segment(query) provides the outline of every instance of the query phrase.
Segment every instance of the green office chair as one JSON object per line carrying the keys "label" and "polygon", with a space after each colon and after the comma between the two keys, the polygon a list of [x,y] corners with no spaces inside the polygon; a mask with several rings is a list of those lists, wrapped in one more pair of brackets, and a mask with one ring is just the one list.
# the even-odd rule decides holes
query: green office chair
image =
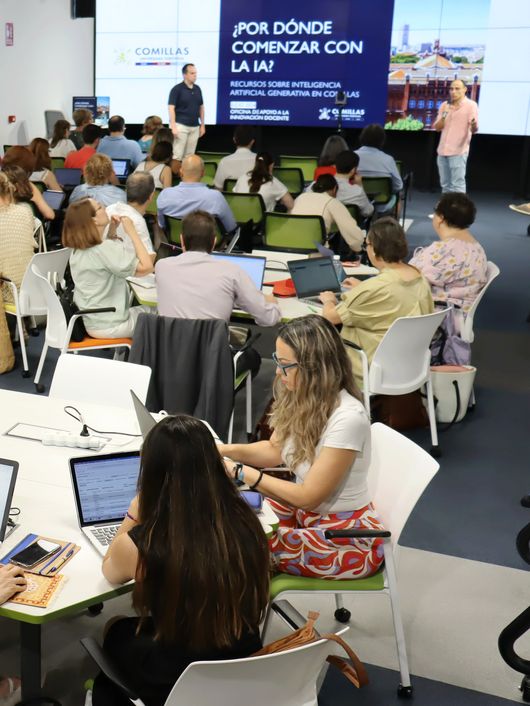
{"label": "green office chair", "polygon": [[257,193],[242,193],[224,192],[223,194],[234,215],[235,220],[239,225],[251,221],[255,224],[261,224],[265,216],[265,205],[262,196]]}
{"label": "green office chair", "polygon": [[148,205],[146,209],[146,215],[155,216],[156,218],[157,212],[157,203],[158,197],[162,189],[158,188],[155,189],[153,197]]}
{"label": "green office chair", "polygon": [[217,163],[213,161],[204,162],[204,174],[201,179],[201,182],[206,184],[209,186],[213,186],[214,182],[215,174],[217,170]]}
{"label": "green office chair", "polygon": [[318,165],[318,161],[316,157],[304,156],[280,155],[280,168],[299,168],[302,172],[305,183],[313,181],[314,172]]}
{"label": "green office chair", "polygon": [[237,181],[237,179],[229,178],[230,179],[225,179],[223,187],[223,191],[226,193],[224,194],[233,192],[233,189]]}
{"label": "green office chair", "polygon": [[228,152],[213,152],[201,151],[196,153],[200,157],[202,158],[204,162],[215,162],[217,166],[220,160],[229,154]]}
{"label": "green office chair", "polygon": [[[182,230],[182,219],[165,215],[165,225],[164,232],[169,243],[176,246],[181,247],[180,237]],[[226,237],[226,231],[219,220],[216,217],[216,237],[215,246],[219,245]]]}
{"label": "green office chair", "polygon": [[301,168],[287,167],[289,168],[279,167],[273,169],[273,176],[275,177],[286,186],[290,194],[295,197],[304,191],[304,176]]}
{"label": "green office chair", "polygon": [[370,200],[372,201],[375,207],[385,205],[389,203],[394,199],[395,201],[394,207],[388,212],[395,216],[397,213],[398,198],[393,194],[392,187],[392,179],[389,177],[367,177],[363,176],[363,187]]}
{"label": "green office chair", "polygon": [[315,243],[323,243],[326,239],[326,230],[324,221],[321,216],[303,215],[296,215],[272,212],[267,212],[265,216],[264,229],[264,243],[267,248],[295,252],[311,252],[317,249]]}
{"label": "green office chair", "polygon": [[354,218],[357,223],[358,224],[359,224],[362,218],[360,210],[358,206],[354,204],[345,204],[347,209],[352,217]]}
{"label": "green office chair", "polygon": [[56,171],[54,170],[58,168],[63,168],[64,166],[65,159],[61,157],[52,157],[51,159],[52,171]]}

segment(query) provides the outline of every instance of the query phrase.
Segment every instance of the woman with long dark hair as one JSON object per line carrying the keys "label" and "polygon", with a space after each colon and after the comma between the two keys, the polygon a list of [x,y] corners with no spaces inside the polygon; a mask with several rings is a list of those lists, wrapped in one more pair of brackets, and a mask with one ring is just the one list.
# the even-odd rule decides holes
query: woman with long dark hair
{"label": "woman with long dark hair", "polygon": [[[180,674],[191,661],[245,657],[260,649],[259,627],[268,602],[269,578],[269,553],[267,539],[256,515],[241,497],[233,481],[227,477],[222,459],[211,434],[201,421],[184,414],[164,419],[152,429],[144,442],[137,497],[132,501],[126,516],[103,561],[103,573],[111,583],[123,583],[134,578],[133,603],[139,617],[122,619],[112,625],[107,633],[104,646],[130,681],[143,701],[151,706],[162,704]],[[103,676],[98,676],[94,686],[93,705],[128,703]]]}
{"label": "woman with long dark hair", "polygon": [[234,193],[259,193],[263,198],[266,211],[273,211],[277,202],[281,202],[289,212],[292,209],[294,202],[286,186],[273,175],[274,163],[274,158],[267,152],[261,152],[256,157],[255,164],[253,170],[239,177],[233,189]]}
{"label": "woman with long dark hair", "polygon": [[28,149],[31,151],[35,158],[34,170],[30,177],[30,181],[35,182],[43,182],[48,190],[62,191],[62,188],[58,182],[52,170],[51,158],[49,152],[49,143],[43,138],[34,138],[29,145]]}
{"label": "woman with long dark hair", "polygon": [[68,120],[60,119],[55,122],[52,137],[50,141],[50,157],[60,157],[65,158],[69,152],[77,150],[75,144],[69,139],[70,131],[70,124]]}

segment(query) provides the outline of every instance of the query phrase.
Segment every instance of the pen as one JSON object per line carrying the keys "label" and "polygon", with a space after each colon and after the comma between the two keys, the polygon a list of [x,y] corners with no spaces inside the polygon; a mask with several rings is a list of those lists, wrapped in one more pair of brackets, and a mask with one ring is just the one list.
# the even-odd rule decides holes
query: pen
{"label": "pen", "polygon": [[61,562],[61,563],[51,568],[50,573],[54,573],[55,572],[60,568],[61,568],[64,563],[74,554],[74,549],[71,549],[65,556]]}
{"label": "pen", "polygon": [[317,314],[321,313],[320,312],[318,309],[309,305],[307,305],[309,310],[314,313]]}

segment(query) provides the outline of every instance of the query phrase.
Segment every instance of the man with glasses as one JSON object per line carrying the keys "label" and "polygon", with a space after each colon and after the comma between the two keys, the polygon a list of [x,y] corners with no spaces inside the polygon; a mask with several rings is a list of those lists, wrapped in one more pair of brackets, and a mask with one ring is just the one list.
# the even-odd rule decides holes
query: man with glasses
{"label": "man with glasses", "polygon": [[133,170],[144,160],[144,156],[139,145],[136,141],[125,138],[125,122],[123,117],[117,115],[111,117],[108,123],[109,135],[102,139],[97,149],[98,152],[105,154],[112,159],[128,159],[131,163],[131,170]]}

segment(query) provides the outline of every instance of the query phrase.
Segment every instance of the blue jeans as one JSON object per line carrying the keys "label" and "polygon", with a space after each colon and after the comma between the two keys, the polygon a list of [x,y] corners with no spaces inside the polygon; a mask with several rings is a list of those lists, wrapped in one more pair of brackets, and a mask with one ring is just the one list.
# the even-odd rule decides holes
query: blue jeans
{"label": "blue jeans", "polygon": [[465,173],[468,154],[450,156],[444,156],[438,155],[437,161],[439,172],[441,188],[443,193],[448,192],[459,192],[466,193]]}

